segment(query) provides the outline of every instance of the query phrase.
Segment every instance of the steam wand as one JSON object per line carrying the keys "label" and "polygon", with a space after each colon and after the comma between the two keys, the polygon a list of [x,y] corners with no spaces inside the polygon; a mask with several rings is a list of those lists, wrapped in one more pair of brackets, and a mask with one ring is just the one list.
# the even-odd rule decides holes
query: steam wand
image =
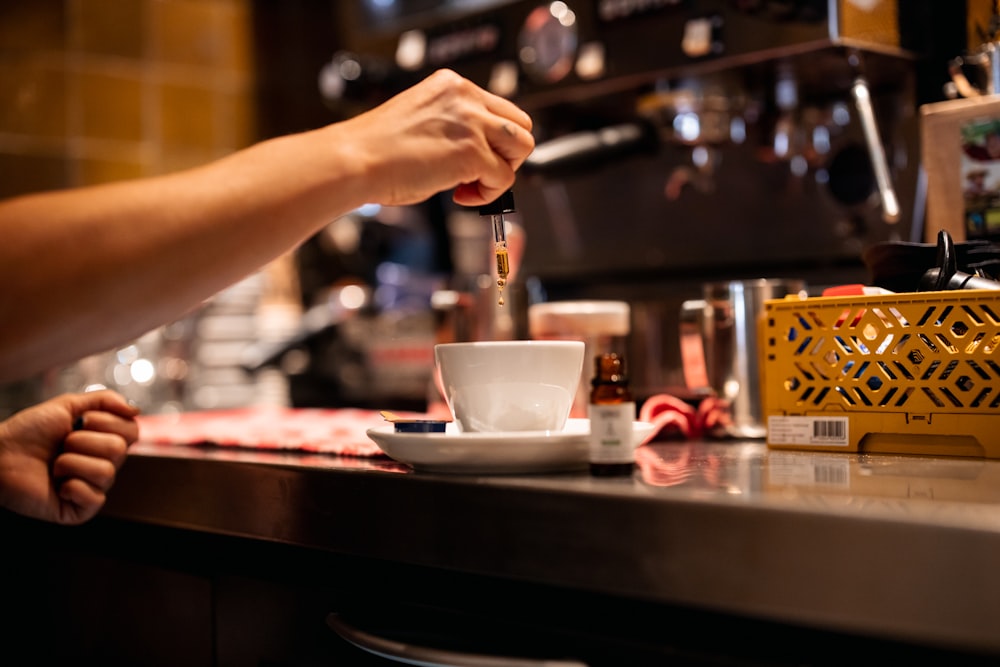
{"label": "steam wand", "polygon": [[850,64],[857,70],[851,88],[851,92],[855,102],[875,176],[882,207],[882,217],[885,222],[891,224],[896,223],[900,216],[900,206],[892,184],[885,151],[880,138],[874,112],[869,85],[864,73],[860,71],[861,61],[860,54],[852,53],[849,57]]}
{"label": "steam wand", "polygon": [[506,224],[504,214],[516,212],[512,190],[508,190],[496,200],[479,208],[479,214],[483,217],[490,215],[493,228],[496,258],[498,295],[498,305],[503,306],[505,302],[503,295],[503,290],[506,285],[509,272],[509,259],[506,235]]}

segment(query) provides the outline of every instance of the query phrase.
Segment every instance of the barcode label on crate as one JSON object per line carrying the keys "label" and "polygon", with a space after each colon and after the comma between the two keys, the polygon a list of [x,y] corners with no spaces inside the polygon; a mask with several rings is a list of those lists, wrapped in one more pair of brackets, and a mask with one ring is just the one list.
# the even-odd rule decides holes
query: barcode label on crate
{"label": "barcode label on crate", "polygon": [[850,444],[849,431],[849,417],[773,416],[768,418],[768,443],[778,445],[806,445],[840,447],[846,447]]}

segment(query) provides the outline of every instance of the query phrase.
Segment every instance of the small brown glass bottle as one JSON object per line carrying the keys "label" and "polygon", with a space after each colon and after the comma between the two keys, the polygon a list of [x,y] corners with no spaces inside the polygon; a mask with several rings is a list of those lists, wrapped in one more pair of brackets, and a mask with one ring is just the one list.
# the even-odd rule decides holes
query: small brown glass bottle
{"label": "small brown glass bottle", "polygon": [[589,404],[590,434],[589,457],[591,474],[597,476],[614,476],[631,475],[634,469],[635,457],[633,438],[633,423],[636,417],[636,406],[629,386],[623,357],[615,353],[605,353],[595,357],[595,370]]}

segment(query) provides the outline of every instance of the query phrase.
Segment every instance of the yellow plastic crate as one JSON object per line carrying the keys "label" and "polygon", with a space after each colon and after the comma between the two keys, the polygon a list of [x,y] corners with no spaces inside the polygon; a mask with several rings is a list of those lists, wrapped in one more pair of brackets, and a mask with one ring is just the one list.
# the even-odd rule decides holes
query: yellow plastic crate
{"label": "yellow plastic crate", "polygon": [[767,301],[761,326],[761,388],[768,427],[767,443],[770,448],[833,451],[895,453],[1000,458],[1000,291],[970,290],[857,297],[829,297]]}

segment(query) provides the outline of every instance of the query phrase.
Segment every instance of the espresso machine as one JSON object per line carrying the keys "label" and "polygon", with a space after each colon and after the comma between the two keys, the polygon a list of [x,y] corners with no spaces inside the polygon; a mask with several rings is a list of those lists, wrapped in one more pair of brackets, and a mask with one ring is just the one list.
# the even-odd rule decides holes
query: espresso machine
{"label": "espresso machine", "polygon": [[648,394],[682,383],[676,333],[680,305],[709,280],[767,277],[804,279],[811,287],[867,281],[861,255],[865,248],[879,242],[921,240],[923,219],[917,107],[940,96],[948,59],[965,45],[965,3],[934,3],[927,0],[541,0],[421,2],[338,2],[343,47],[320,72],[320,92],[330,108],[345,114],[372,105],[441,67],[450,67],[492,92],[515,101],[533,116],[537,148],[521,170],[514,190],[526,241],[519,277],[527,301],[583,298],[628,300],[632,307],[631,357],[637,391]]}

